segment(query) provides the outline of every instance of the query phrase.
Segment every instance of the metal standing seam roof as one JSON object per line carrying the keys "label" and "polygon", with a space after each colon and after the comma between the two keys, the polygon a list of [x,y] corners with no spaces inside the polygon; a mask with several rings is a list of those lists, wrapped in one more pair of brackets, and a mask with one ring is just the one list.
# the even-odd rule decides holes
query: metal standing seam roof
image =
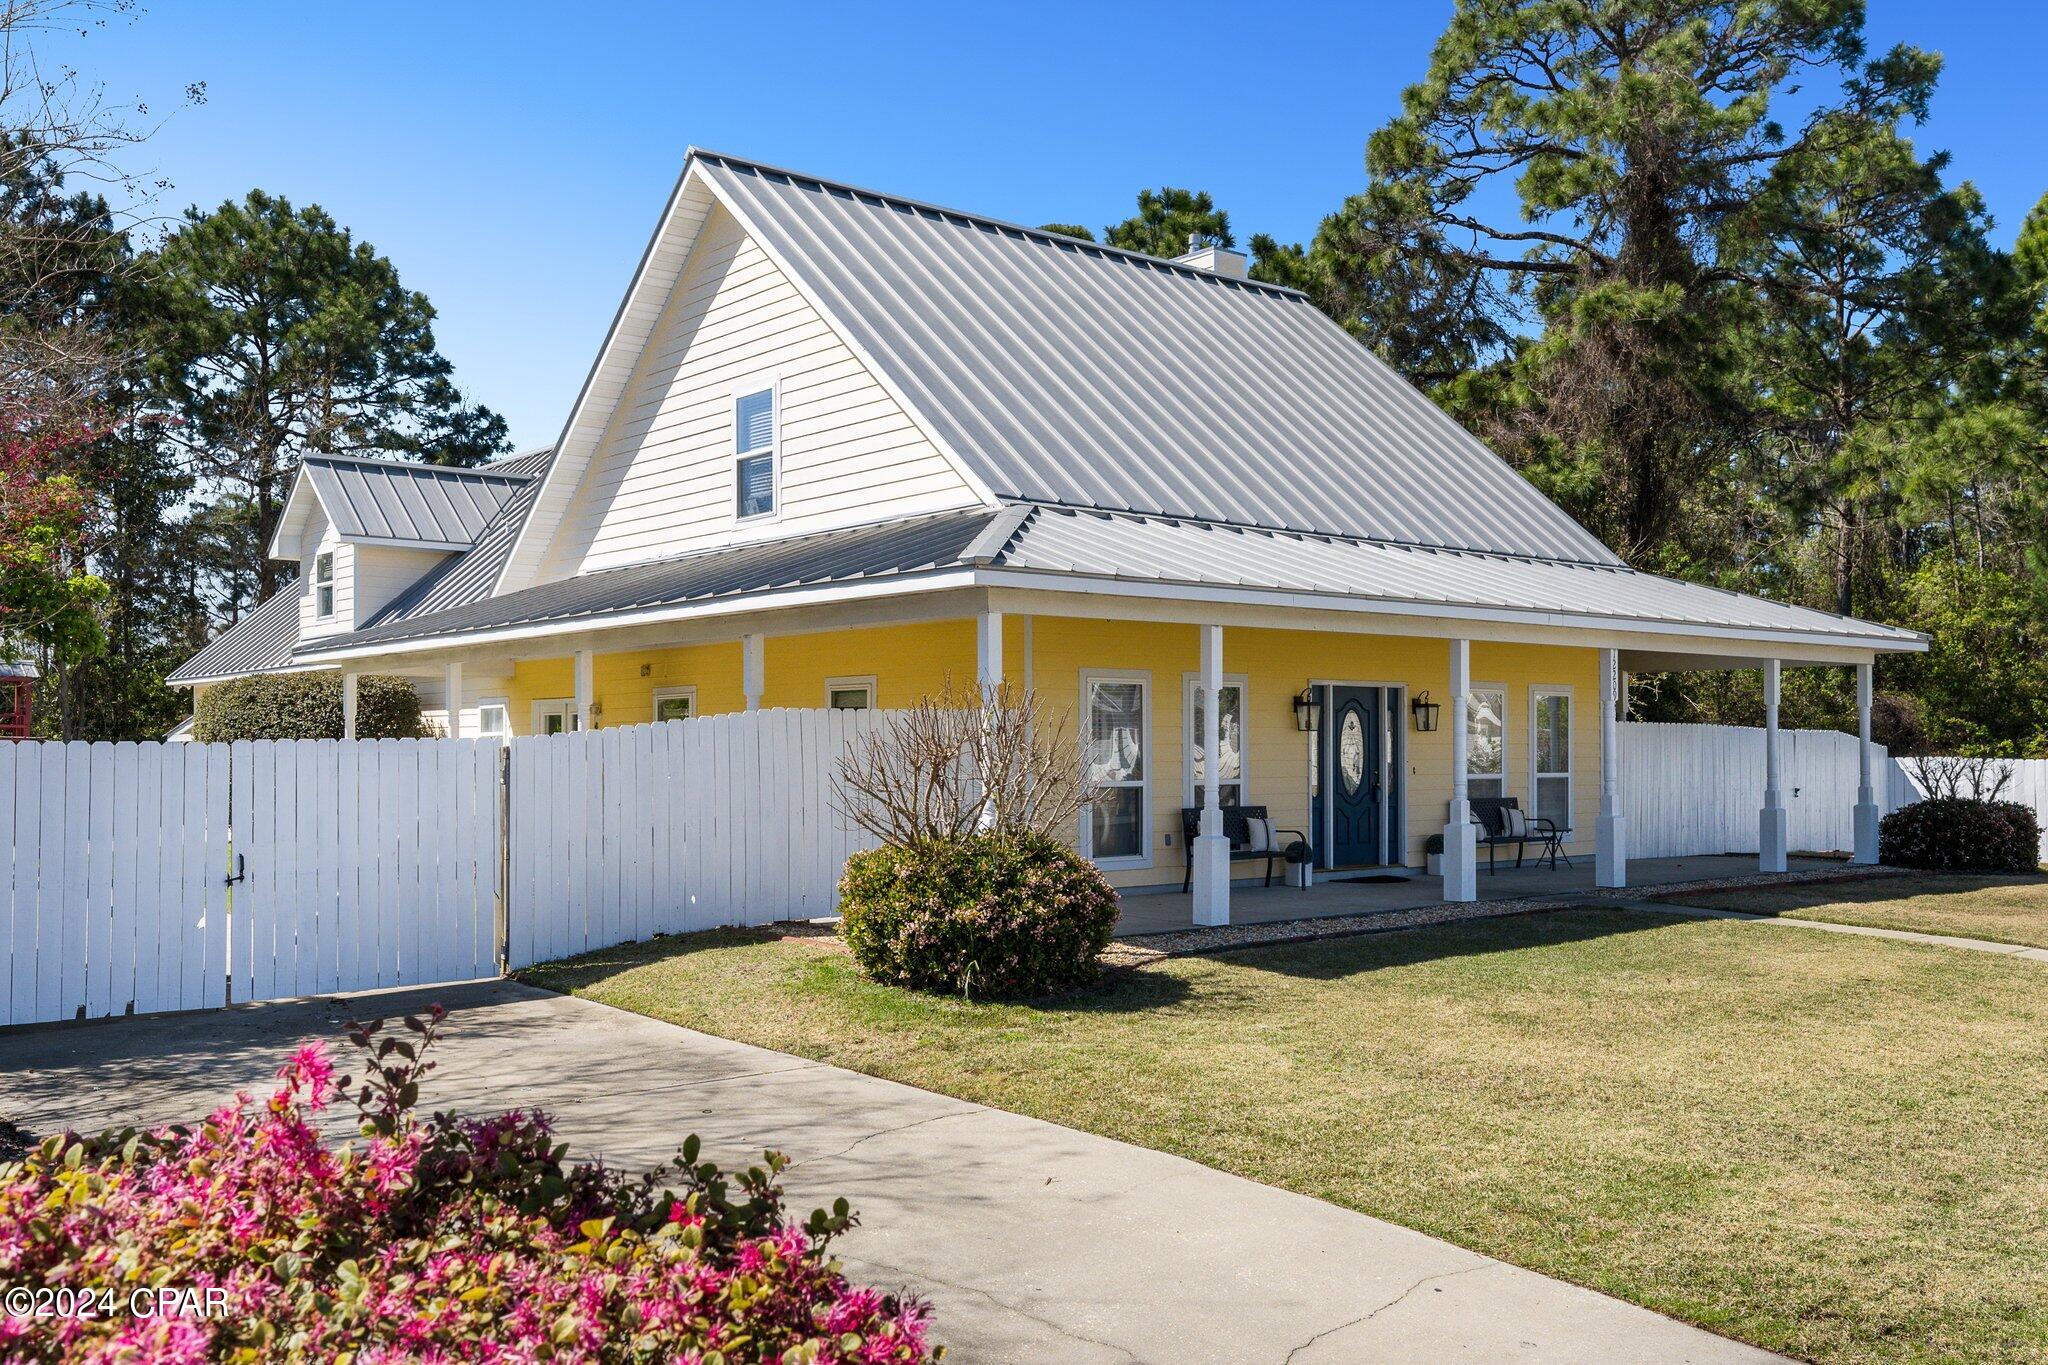
{"label": "metal standing seam roof", "polygon": [[914,413],[1000,498],[1618,565],[1611,551],[1300,294],[699,151],[692,160],[727,205],[910,403]]}
{"label": "metal standing seam roof", "polygon": [[573,621],[600,623],[609,616],[807,586],[913,577],[949,569],[990,568],[1089,578],[1264,590],[1420,607],[1500,609],[1559,616],[1626,629],[1630,623],[1796,633],[1829,643],[1910,649],[1921,637],[1907,631],[1638,572],[1624,567],[1399,546],[1348,539],[1041,506],[1011,505],[999,510],[977,509],[696,553],[668,561],[583,575],[323,639],[305,655]]}
{"label": "metal standing seam roof", "polygon": [[488,597],[533,505],[553,451],[542,451],[505,464],[508,470],[518,464],[529,477],[510,494],[496,516],[467,551],[443,560],[371,617],[365,629],[466,605]]}
{"label": "metal standing seam roof", "polygon": [[345,456],[309,455],[301,463],[322,505],[341,537],[420,543],[432,547],[468,547],[498,515],[508,498],[533,478],[530,473],[510,471],[509,464],[468,468]]}
{"label": "metal standing seam roof", "polygon": [[299,584],[292,583],[275,592],[165,678],[167,683],[178,684],[281,671],[292,667],[301,624]]}

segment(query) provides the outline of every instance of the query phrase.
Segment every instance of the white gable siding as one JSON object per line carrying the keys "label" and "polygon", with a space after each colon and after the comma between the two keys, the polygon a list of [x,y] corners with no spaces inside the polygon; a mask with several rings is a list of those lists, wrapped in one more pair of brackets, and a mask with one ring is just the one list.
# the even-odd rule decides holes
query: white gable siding
{"label": "white gable siding", "polygon": [[[740,539],[796,534],[975,504],[974,491],[775,265],[724,210],[713,210],[544,562],[540,581],[667,557]],[[732,401],[736,384],[780,383],[781,468],[778,512],[772,522],[738,525],[735,516]]]}
{"label": "white gable siding", "polygon": [[375,546],[352,546],[351,602],[356,628],[364,625],[380,610],[448,556],[442,552]]}
{"label": "white gable siding", "polygon": [[[324,514],[315,510],[302,538],[299,583],[301,624],[300,637],[303,641],[338,634],[355,628],[356,623],[353,596],[353,559],[355,547],[340,539],[333,525]],[[335,611],[328,619],[317,618],[314,579],[317,556],[324,552],[332,552],[334,557]]]}

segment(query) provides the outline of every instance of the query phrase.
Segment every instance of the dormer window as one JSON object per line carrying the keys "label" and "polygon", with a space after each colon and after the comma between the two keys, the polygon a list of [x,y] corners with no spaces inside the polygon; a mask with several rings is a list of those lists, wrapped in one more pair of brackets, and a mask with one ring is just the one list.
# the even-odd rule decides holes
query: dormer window
{"label": "dormer window", "polygon": [[333,617],[335,611],[334,552],[328,551],[316,555],[314,574],[315,616],[322,619]]}
{"label": "dormer window", "polygon": [[734,404],[736,493],[736,514],[739,520],[772,515],[776,509],[778,436],[775,388],[769,387],[737,396]]}

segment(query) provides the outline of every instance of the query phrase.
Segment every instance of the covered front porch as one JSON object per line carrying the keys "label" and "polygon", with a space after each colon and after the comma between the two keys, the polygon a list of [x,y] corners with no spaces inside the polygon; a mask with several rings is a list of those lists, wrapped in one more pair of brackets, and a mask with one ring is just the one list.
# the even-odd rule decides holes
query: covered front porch
{"label": "covered front porch", "polygon": [[[1333,873],[1309,888],[1239,884],[1231,892],[1230,923],[1244,925],[1397,913],[1447,902],[1442,876],[1382,875],[1362,871]],[[1503,867],[1494,875],[1481,869],[1472,899],[1480,902],[1548,898],[1564,901],[1597,889],[1593,860],[1578,857],[1572,865]],[[1677,858],[1637,859],[1628,863],[1629,886],[1651,891],[1658,887],[1709,880],[1731,880],[1760,875],[1758,855],[1728,853]],[[1196,926],[1193,895],[1176,893],[1125,893],[1121,898],[1116,935],[1128,937],[1181,932]],[[1849,868],[1838,858],[1790,857],[1785,870],[1795,873]]]}

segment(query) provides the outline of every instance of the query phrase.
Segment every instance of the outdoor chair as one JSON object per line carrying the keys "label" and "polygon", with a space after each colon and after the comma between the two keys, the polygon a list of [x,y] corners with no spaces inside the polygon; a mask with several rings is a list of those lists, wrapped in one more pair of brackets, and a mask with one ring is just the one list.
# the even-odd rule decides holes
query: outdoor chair
{"label": "outdoor chair", "polygon": [[1528,843],[1535,842],[1539,847],[1538,859],[1547,857],[1553,870],[1561,856],[1567,867],[1573,866],[1569,857],[1562,852],[1562,831],[1548,817],[1528,816],[1520,810],[1518,797],[1471,797],[1468,802],[1474,824],[1480,827],[1476,842],[1487,848],[1490,873],[1497,874],[1496,850],[1509,845],[1516,848],[1515,868],[1522,866]]}
{"label": "outdoor chair", "polygon": [[[1226,806],[1221,808],[1223,833],[1230,845],[1229,857],[1232,862],[1261,859],[1267,862],[1264,885],[1270,887],[1276,861],[1284,868],[1289,844],[1294,841],[1306,841],[1306,835],[1299,830],[1273,828],[1265,806]],[[1194,846],[1200,831],[1201,808],[1182,808],[1184,867],[1183,893],[1191,889]],[[1255,844],[1251,821],[1263,822],[1262,839]],[[1292,837],[1283,841],[1282,834]]]}

